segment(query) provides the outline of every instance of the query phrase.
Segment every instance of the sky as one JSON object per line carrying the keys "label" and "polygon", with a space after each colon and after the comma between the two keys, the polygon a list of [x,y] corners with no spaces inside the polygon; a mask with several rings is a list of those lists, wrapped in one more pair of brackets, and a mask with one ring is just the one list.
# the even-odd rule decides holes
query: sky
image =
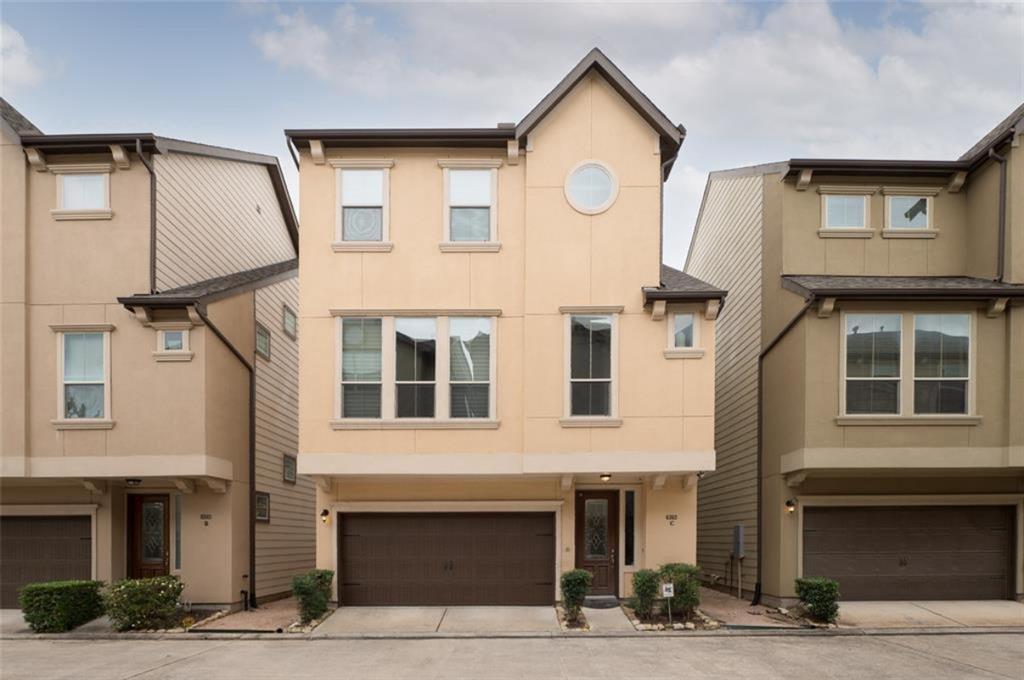
{"label": "sky", "polygon": [[370,3],[22,3],[0,2],[0,92],[44,132],[148,132],[279,156],[297,204],[297,176],[283,137],[283,129],[309,127],[483,127],[520,120],[594,45],[599,47],[673,120],[689,131],[665,190],[665,262],[682,267],[708,171],[802,157],[950,159],[957,157],[1024,100],[1024,2],[716,2]]}

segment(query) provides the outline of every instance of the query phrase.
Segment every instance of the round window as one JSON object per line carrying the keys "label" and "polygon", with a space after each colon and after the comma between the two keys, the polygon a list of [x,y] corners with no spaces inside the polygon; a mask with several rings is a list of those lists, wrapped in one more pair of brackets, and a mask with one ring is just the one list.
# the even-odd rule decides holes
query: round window
{"label": "round window", "polygon": [[565,191],[567,199],[574,209],[585,214],[595,214],[600,213],[608,209],[616,199],[618,188],[617,182],[609,167],[605,164],[598,161],[589,160],[580,163],[570,171],[566,180]]}

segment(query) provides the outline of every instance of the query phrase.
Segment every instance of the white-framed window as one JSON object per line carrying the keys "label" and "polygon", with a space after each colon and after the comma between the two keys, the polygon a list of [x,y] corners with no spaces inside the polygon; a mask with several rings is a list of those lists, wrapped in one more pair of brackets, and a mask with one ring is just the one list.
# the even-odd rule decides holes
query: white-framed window
{"label": "white-framed window", "polygon": [[848,416],[905,416],[970,415],[973,408],[972,362],[973,317],[965,312],[934,313],[865,312],[843,314],[844,334],[842,368],[843,387],[841,413]]}
{"label": "white-framed window", "polygon": [[110,178],[113,165],[102,163],[93,164],[50,164],[49,169],[56,177],[56,206],[50,213],[56,220],[68,220],[107,219],[112,217],[110,197]]}
{"label": "white-framed window", "polygon": [[567,173],[564,186],[564,193],[568,202],[576,211],[588,215],[595,215],[606,211],[613,205],[617,197],[619,187],[617,177],[607,163],[592,158],[578,163]]}
{"label": "white-framed window", "polygon": [[189,351],[189,331],[186,329],[165,329],[158,331],[159,343],[159,347],[158,351],[167,352],[185,352]]}
{"label": "white-framed window", "polygon": [[271,335],[270,330],[260,323],[256,321],[255,334],[255,350],[257,355],[268,361],[271,359]]}
{"label": "white-framed window", "polygon": [[460,316],[409,317],[405,316],[365,317],[343,316],[339,318],[338,404],[336,409],[337,427],[356,427],[360,421],[377,422],[376,427],[415,427],[417,421],[426,420],[452,427],[474,427],[495,426],[495,335],[496,319],[492,316]]}
{"label": "white-framed window", "polygon": [[257,491],[255,494],[255,520],[261,522],[269,523],[271,520],[270,495],[268,492]]}
{"label": "white-framed window", "polygon": [[297,313],[288,305],[284,303],[282,310],[282,329],[286,336],[292,339],[297,339]]}
{"label": "white-framed window", "polygon": [[697,347],[699,343],[698,317],[696,313],[690,312],[676,312],[671,315],[670,334],[670,343],[669,347],[675,349],[691,349]]}
{"label": "white-framed window", "polygon": [[282,461],[282,480],[287,483],[293,484],[297,483],[297,458],[295,455],[287,454],[283,454]]}
{"label": "white-framed window", "polygon": [[572,313],[567,315],[569,343],[567,417],[613,417],[616,412],[616,402],[614,386],[614,366],[616,314],[596,313]]}
{"label": "white-framed window", "polygon": [[109,331],[68,331],[59,334],[60,361],[60,418],[67,420],[108,420],[110,411],[109,367],[110,355]]}
{"label": "white-framed window", "polygon": [[498,170],[502,162],[496,159],[483,159],[463,160],[443,159],[438,161],[443,173],[444,209],[444,231],[442,244],[481,244],[497,242],[497,204]]}
{"label": "white-framed window", "polygon": [[932,198],[926,195],[886,195],[886,203],[887,229],[896,230],[927,230],[932,228],[931,216]]}
{"label": "white-framed window", "polygon": [[385,242],[389,240],[388,212],[388,185],[389,173],[388,168],[344,167],[338,170],[338,185],[339,207],[337,241],[360,243]]}
{"label": "white-framed window", "polygon": [[869,197],[865,195],[826,194],[822,196],[823,202],[823,229],[868,229],[868,213]]}

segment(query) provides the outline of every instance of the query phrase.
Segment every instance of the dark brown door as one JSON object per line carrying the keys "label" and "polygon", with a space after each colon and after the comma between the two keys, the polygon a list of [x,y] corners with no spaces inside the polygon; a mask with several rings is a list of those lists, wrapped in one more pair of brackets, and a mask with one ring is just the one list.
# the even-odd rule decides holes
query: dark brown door
{"label": "dark brown door", "polygon": [[130,578],[147,578],[169,574],[169,497],[165,495],[133,495],[128,496],[129,514],[128,568]]}
{"label": "dark brown door", "polygon": [[549,605],[554,602],[555,548],[553,513],[377,513],[339,515],[339,530],[340,600],[343,605]]}
{"label": "dark brown door", "polygon": [[19,608],[18,591],[29,583],[62,580],[91,579],[92,573],[91,517],[87,516],[20,517],[8,516],[0,518],[0,608]]}
{"label": "dark brown door", "polygon": [[590,593],[594,595],[618,595],[618,500],[619,492],[615,491],[577,491],[575,507],[575,535],[576,567],[590,571],[593,576]]}
{"label": "dark brown door", "polygon": [[809,507],[804,510],[803,571],[806,576],[826,576],[838,581],[842,600],[903,600],[1002,599],[1013,597],[1014,514],[1012,506],[892,506],[888,507]]}

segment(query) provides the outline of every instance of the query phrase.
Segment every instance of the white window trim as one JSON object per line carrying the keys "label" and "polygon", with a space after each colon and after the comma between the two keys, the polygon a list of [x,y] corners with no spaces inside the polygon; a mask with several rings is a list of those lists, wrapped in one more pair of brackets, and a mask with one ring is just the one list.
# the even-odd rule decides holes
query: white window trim
{"label": "white window trim", "polygon": [[[569,169],[564,179],[563,186],[563,192],[567,201],[573,209],[582,214],[592,216],[606,212],[615,203],[619,190],[619,181],[617,176],[609,165],[603,161],[595,159],[586,159],[579,162]],[[592,208],[580,205],[573,200],[569,187],[570,180],[576,171],[586,165],[597,165],[606,171],[611,179],[612,185],[609,197],[605,202]]]}
{"label": "white window trim", "polygon": [[[896,424],[934,424],[967,425],[981,423],[975,409],[976,377],[976,343],[977,339],[976,312],[967,308],[936,311],[874,310],[842,312],[840,316],[839,414],[837,424],[844,425],[869,424],[873,425]],[[915,367],[914,362],[915,340],[914,335],[915,321],[917,314],[967,314],[970,320],[967,409],[964,414],[916,414],[914,404]],[[877,378],[876,380],[895,380],[899,383],[897,412],[893,414],[848,414],[846,410],[846,361],[847,353],[846,332],[848,316],[865,314],[896,315],[900,316],[900,354],[898,375],[893,378]]]}
{"label": "white window trim", "polygon": [[[690,359],[703,357],[705,352],[701,339],[701,313],[696,310],[686,310],[680,309],[666,315],[667,323],[667,343],[663,353],[665,359]],[[675,347],[675,318],[681,314],[687,314],[693,316],[693,347]]]}
{"label": "white window trim", "polygon": [[[337,430],[399,429],[495,429],[501,424],[497,419],[496,367],[497,363],[497,320],[493,310],[483,310],[476,315],[460,309],[458,314],[436,315],[422,314],[384,315],[364,314],[348,314],[336,317],[335,352],[334,411],[330,426]],[[450,393],[449,319],[453,316],[491,318],[489,381],[489,418],[451,418]],[[437,340],[435,371],[435,415],[431,418],[397,418],[396,413],[396,366],[395,319],[407,317],[435,319]],[[345,318],[381,319],[381,418],[347,418],[342,416],[342,368],[343,364],[342,325]],[[367,381],[363,384],[378,384]]]}
{"label": "white window trim", "polygon": [[[50,210],[51,216],[56,220],[107,220],[112,219],[114,213],[111,209],[110,190],[110,177],[113,167],[111,163],[83,163],[79,164],[50,164],[47,169],[56,176],[56,193],[55,208]],[[101,174],[104,180],[105,207],[101,208],[87,209],[68,209],[63,206],[63,189],[64,177],[70,174]]]}
{"label": "white window trim", "polygon": [[[498,170],[502,165],[501,159],[439,159],[438,164],[442,170],[443,222],[442,239],[438,248],[443,252],[498,252],[501,248],[498,232]],[[451,234],[450,176],[450,170],[481,170],[490,168],[491,180],[490,229],[490,238],[485,241],[452,241]]]}
{"label": "white window trim", "polygon": [[[871,225],[871,195],[878,191],[878,187],[819,187],[820,198],[821,224],[818,235],[825,238],[871,238],[875,231]],[[835,197],[849,197],[858,195],[863,201],[864,224],[858,227],[833,227],[828,224],[828,199]]]}
{"label": "white window trim", "polygon": [[[110,336],[114,326],[106,324],[82,325],[50,326],[56,331],[57,363],[57,417],[50,422],[57,430],[111,429],[114,425],[111,412],[110,363],[111,356],[110,347]],[[100,418],[67,418],[64,410],[65,406],[64,389],[65,385],[64,374],[64,338],[68,333],[103,333],[103,347],[104,375],[102,383],[104,387],[104,416]]]}
{"label": "white window trim", "polygon": [[[618,356],[619,340],[619,316],[622,311],[622,307],[561,307],[560,311],[563,315],[563,333],[564,343],[563,366],[563,416],[560,420],[560,424],[563,428],[582,427],[616,427],[621,426],[618,407],[618,389],[619,383],[618,374],[619,360]],[[571,318],[578,315],[607,316],[611,317],[611,349],[609,401],[609,416],[575,415],[571,414]]]}
{"label": "white window trim", "polygon": [[[961,416],[971,417],[975,415],[975,367],[976,315],[969,311],[951,311],[918,312],[911,315],[910,344],[911,357],[910,368],[910,401],[908,405],[914,417],[926,418],[931,417],[955,418]],[[924,377],[920,378],[916,377],[916,320],[919,315],[967,315],[969,324],[969,343],[968,347],[966,408],[964,413],[938,413],[932,414],[924,413],[920,414],[916,412],[916,406],[914,398],[914,388],[917,380],[927,381],[952,380],[960,381],[964,378]]]}
{"label": "white window trim", "polygon": [[[883,238],[936,238],[939,230],[935,227],[934,198],[939,192],[940,188],[928,187],[887,187],[883,189],[884,199],[884,228],[882,232]],[[910,198],[926,198],[927,227],[894,227],[891,223],[891,199],[899,197]]]}
{"label": "white window trim", "polygon": [[[328,163],[335,169],[335,237],[331,247],[334,252],[390,252],[393,247],[390,236],[390,170],[395,162],[390,159],[328,159]],[[347,241],[343,239],[343,172],[348,169],[382,170],[382,225],[380,241]]]}
{"label": "white window trim", "polygon": [[[273,334],[270,328],[256,320],[254,327],[254,355],[268,362],[271,361],[273,350]],[[268,349],[265,354],[259,350],[259,341],[258,341],[260,330],[265,331],[268,339]]]}
{"label": "white window trim", "polygon": [[[281,321],[282,331],[286,337],[288,337],[293,340],[297,340],[298,332],[298,316],[296,311],[288,303],[282,303],[282,317]],[[290,314],[294,320],[294,332],[289,331],[286,323],[288,315]]]}
{"label": "white window trim", "polygon": [[[191,361],[194,355],[190,348],[190,331],[192,324],[188,322],[157,322],[150,325],[157,330],[157,344],[156,349],[152,354],[155,360],[161,362],[182,362]],[[181,350],[171,350],[165,349],[165,334],[169,331],[182,331],[183,339]]]}
{"label": "white window trim", "polygon": [[[445,399],[445,406],[447,413],[447,419],[456,422],[466,422],[470,423],[492,421],[496,420],[496,366],[497,336],[497,318],[482,316],[477,318],[488,318],[490,323],[490,337],[488,388],[489,412],[487,418],[455,418],[451,416],[450,384],[483,384],[479,381],[452,381],[450,374],[450,340],[447,332],[444,351],[446,367],[444,384],[444,388],[447,392]],[[449,326],[451,317],[444,317],[446,330]]]}

